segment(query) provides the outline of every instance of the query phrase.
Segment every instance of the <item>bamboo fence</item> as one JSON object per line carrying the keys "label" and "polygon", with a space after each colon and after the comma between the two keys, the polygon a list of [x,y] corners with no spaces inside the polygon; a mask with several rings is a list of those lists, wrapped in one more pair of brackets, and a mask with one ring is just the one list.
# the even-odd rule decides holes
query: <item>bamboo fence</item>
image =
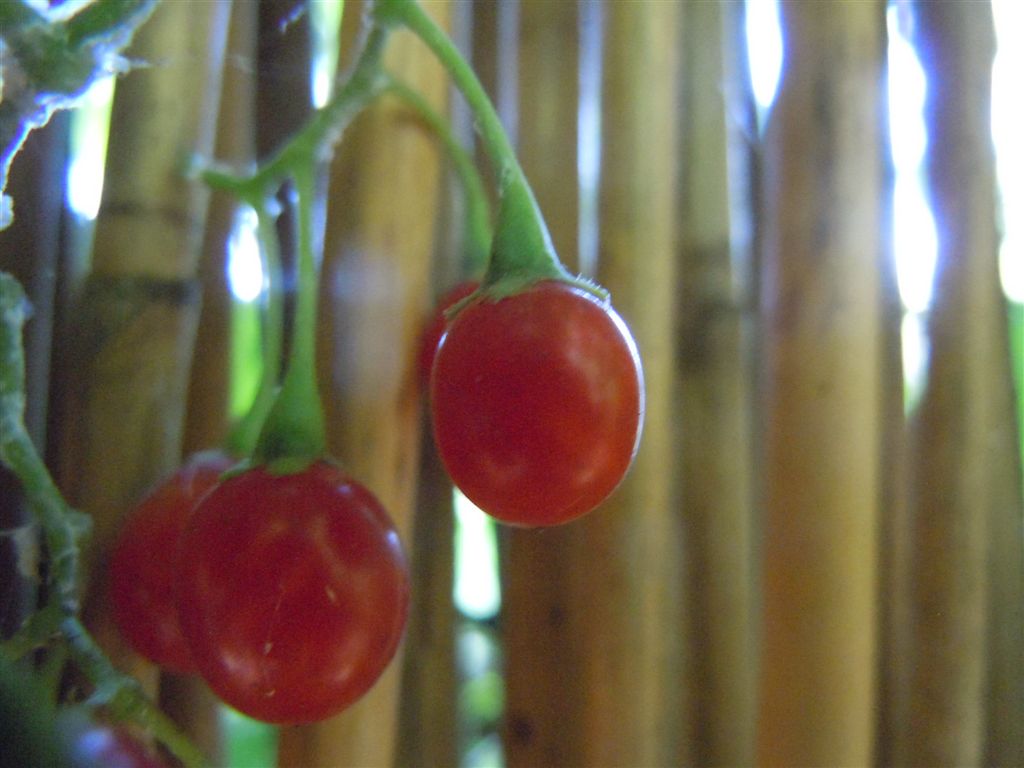
{"label": "bamboo fence", "polygon": [[[933,299],[926,316],[927,367],[919,401],[907,400],[892,232],[893,171],[889,154],[885,2],[781,3],[784,67],[772,107],[758,114],[751,89],[742,4],[517,0],[474,4],[431,0],[422,4],[471,59],[509,130],[563,261],[603,283],[636,339],[645,367],[644,441],[625,481],[595,513],[559,529],[500,531],[501,613],[492,621],[503,684],[503,715],[492,738],[508,766],[831,765],[1020,766],[1024,761],[1024,485],[1006,300],[998,280],[998,195],[990,131],[994,22],[986,2],[901,4],[927,77],[925,181],[939,236]],[[18,227],[0,234],[0,265],[29,285],[37,314],[28,328],[30,420],[64,493],[96,520],[87,555],[90,625],[118,665],[135,674],[219,765],[227,761],[219,705],[201,682],[159,673],[128,651],[109,621],[103,582],[105,552],[130,504],[188,453],[220,444],[227,432],[236,332],[224,265],[236,203],[186,177],[183,160],[192,152],[244,165],[277,149],[310,115],[311,18],[284,0],[261,3],[165,1],[138,35],[129,55],[150,63],[117,79],[102,203],[87,258],[60,205],[67,125],[56,121],[20,155],[11,175]],[[322,178],[324,228],[317,358],[331,454],[377,495],[397,522],[413,567],[412,615],[399,657],[366,698],[328,722],[279,729],[277,766],[468,766],[456,635],[470,621],[455,606],[453,491],[435,454],[415,368],[419,332],[436,296],[461,277],[461,192],[435,136],[397,100],[386,96],[352,122]],[[386,68],[419,91],[474,150],[464,106],[428,50],[406,33],[396,33],[386,49]],[[7,555],[4,564],[1,626],[10,632],[36,597]],[[365,4],[348,2],[340,39],[341,71],[349,65]],[[20,525],[17,488],[0,476],[3,526]],[[291,239],[286,194],[282,243]]]}

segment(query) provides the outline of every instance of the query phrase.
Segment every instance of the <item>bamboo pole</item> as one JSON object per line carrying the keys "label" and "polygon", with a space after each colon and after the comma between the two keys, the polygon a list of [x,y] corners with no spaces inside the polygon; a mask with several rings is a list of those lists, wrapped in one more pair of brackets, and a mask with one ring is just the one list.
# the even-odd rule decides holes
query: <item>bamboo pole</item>
{"label": "bamboo pole", "polygon": [[92,264],[73,317],[68,318],[72,354],[66,369],[59,475],[62,487],[74,504],[93,515],[94,528],[84,553],[85,567],[96,587],[86,611],[91,625],[116,659],[129,663],[107,617],[101,574],[98,570],[122,516],[151,484],[174,468],[179,460],[187,381],[198,311],[195,273],[203,231],[207,197],[200,185],[185,178],[185,161],[190,153],[210,154],[230,3],[183,2],[162,4],[136,36],[128,56],[151,63],[119,79],[114,100],[103,199],[97,219]]}
{"label": "bamboo pole", "polygon": [[[927,383],[919,408],[911,419],[911,502],[913,533],[911,585],[909,704],[896,758],[905,763],[976,765],[987,759],[1020,761],[1020,469],[1007,457],[1014,451],[1005,306],[998,284],[994,167],[989,124],[994,33],[990,7],[919,3],[915,4],[916,41],[930,83],[924,111],[930,134],[924,163],[938,234],[938,259],[927,329],[930,348]],[[1006,733],[994,734],[986,752],[986,711],[990,707],[992,727],[1006,726]]]}
{"label": "bamboo pole", "polygon": [[[502,591],[501,638],[505,670],[506,710],[502,731],[506,759],[508,766],[569,765],[579,762],[582,744],[577,702],[586,695],[575,672],[579,663],[576,638],[571,629],[577,607],[568,588],[573,560],[566,557],[578,535],[575,525],[542,531],[505,528],[502,532]],[[579,11],[577,2],[549,3],[538,0],[525,0],[520,3],[516,33],[519,43],[516,75],[518,124],[515,128],[521,162],[548,223],[555,249],[569,265],[576,262],[578,249],[577,113],[579,100],[578,32]]]}
{"label": "bamboo pole", "polygon": [[725,71],[723,7],[717,3],[698,3],[685,6],[682,146],[683,184],[680,228],[682,242],[678,299],[681,315],[679,334],[680,506],[686,521],[689,613],[684,624],[689,630],[693,700],[691,723],[692,761],[698,765],[749,765],[753,763],[755,708],[755,654],[753,610],[753,510],[750,383],[744,351],[744,324],[749,313],[747,288],[733,269],[725,94],[722,85]]}
{"label": "bamboo pole", "polygon": [[677,145],[677,73],[680,26],[679,3],[612,3],[603,5],[601,178],[599,193],[599,232],[598,279],[610,289],[613,299],[635,336],[644,364],[646,399],[644,434],[635,463],[620,488],[598,510],[574,523],[574,542],[565,554],[572,598],[569,614],[578,663],[576,688],[582,692],[572,717],[579,722],[573,765],[663,765],[677,763],[680,709],[689,703],[679,684],[677,632],[666,628],[678,626],[680,522],[673,497],[672,388],[674,369],[674,274],[677,216],[675,164],[662,153]]}
{"label": "bamboo pole", "polygon": [[455,609],[453,601],[454,528],[452,484],[443,468],[429,431],[424,429],[412,545],[412,597],[405,645],[410,651],[405,654],[401,683],[400,711],[395,764],[404,768],[428,768],[459,765],[456,740]]}
{"label": "bamboo pole", "polygon": [[[421,392],[421,447],[412,541],[412,596],[405,646],[416,651],[404,655],[395,765],[411,768],[457,765],[459,761],[458,687],[456,654],[455,561],[455,524],[453,487],[434,444],[426,392]],[[441,196],[439,228],[432,271],[433,295],[437,298],[466,276],[463,252],[465,193],[451,165],[447,165],[444,187],[449,194]],[[453,5],[449,33],[460,50],[468,48],[476,10],[471,4]],[[457,114],[452,104],[452,131],[464,141],[473,139],[467,113]],[[421,328],[430,321],[434,307],[421,320]]]}
{"label": "bamboo pole", "polygon": [[872,753],[874,708],[876,524],[879,499],[880,401],[880,308],[876,267],[880,250],[878,203],[881,189],[878,134],[882,44],[875,3],[812,4],[781,4],[786,63],[765,138],[762,371],[764,504],[762,637],[757,762],[766,765],[867,765]]}
{"label": "bamboo pole", "polygon": [[[322,291],[322,391],[326,407],[330,448],[352,475],[371,488],[394,519],[410,556],[418,463],[420,412],[414,364],[421,320],[429,304],[429,283],[439,187],[439,155],[436,142],[401,114],[402,106],[387,100],[368,110],[353,124],[332,167]],[[282,766],[386,766],[394,760],[401,660],[396,660],[367,696],[341,715],[315,725],[282,729],[279,761]],[[385,66],[425,96],[438,109],[444,109],[447,82],[440,68],[424,48],[397,34],[385,53]],[[424,7],[446,28],[452,6],[432,2]]]}
{"label": "bamboo pole", "polygon": [[[228,427],[229,362],[231,351],[231,320],[232,302],[227,279],[227,242],[233,226],[238,204],[228,193],[212,191],[210,197],[200,268],[203,298],[191,369],[183,444],[183,455],[223,445]],[[253,69],[241,63],[251,61],[255,55],[256,9],[252,3],[237,3],[232,5],[214,155],[218,160],[240,167],[253,160]],[[163,672],[160,683],[160,706],[183,727],[193,740],[215,764],[223,760],[223,738],[220,727],[220,702],[201,678],[195,675],[182,676]]]}

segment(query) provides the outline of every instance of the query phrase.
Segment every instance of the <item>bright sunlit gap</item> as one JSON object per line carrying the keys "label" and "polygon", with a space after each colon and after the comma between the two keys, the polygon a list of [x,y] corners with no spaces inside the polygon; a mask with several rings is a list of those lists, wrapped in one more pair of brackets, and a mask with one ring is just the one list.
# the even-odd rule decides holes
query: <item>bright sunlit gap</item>
{"label": "bright sunlit gap", "polygon": [[232,294],[238,301],[247,303],[255,301],[264,289],[265,278],[263,270],[257,233],[257,215],[251,207],[242,205],[237,209],[227,245],[227,262],[228,284]]}
{"label": "bright sunlit gap", "polygon": [[745,23],[751,81],[754,97],[763,123],[763,116],[774,100],[783,64],[783,44],[779,20],[777,0],[747,0]]}
{"label": "bright sunlit gap", "polygon": [[1024,146],[1020,139],[1024,132],[1024,115],[1018,90],[1020,75],[1024,70],[1024,53],[1020,36],[1024,28],[1024,14],[1019,0],[992,0],[998,46],[993,68],[992,105],[992,130],[995,147],[1000,191],[1002,236],[1000,251],[1000,263],[1002,284],[1008,299],[1024,304],[1024,228],[1021,223],[1024,216]]}
{"label": "bright sunlit gap", "polygon": [[97,216],[102,196],[107,144],[115,78],[111,76],[96,80],[84,95],[71,117],[69,157],[66,175],[66,197],[68,208],[80,218],[91,221]]}
{"label": "bright sunlit gap", "polygon": [[310,22],[312,33],[312,63],[311,92],[313,107],[320,108],[325,106],[332,95],[337,71],[339,56],[338,30],[341,24],[344,3],[340,0],[311,0],[309,4]]}
{"label": "bright sunlit gap", "polygon": [[258,391],[263,372],[262,306],[258,300],[267,286],[257,234],[258,223],[255,211],[247,205],[240,205],[236,210],[226,245],[226,266],[228,287],[233,299],[230,315],[230,335],[232,340],[228,364],[230,385],[228,401],[230,418],[235,422],[248,412]]}
{"label": "bright sunlit gap", "polygon": [[601,141],[601,71],[602,7],[600,3],[585,3],[580,6],[579,25],[579,100],[577,116],[578,139],[577,144],[577,167],[579,190],[578,247],[578,271],[586,275],[596,274],[599,247],[598,220]]}
{"label": "bright sunlit gap", "polygon": [[893,250],[900,294],[907,312],[925,312],[930,304],[937,251],[937,238],[934,220],[925,196],[923,181],[923,162],[927,139],[923,113],[926,84],[926,76],[909,38],[908,22],[899,7],[891,5],[887,12],[889,81],[888,86],[891,153],[895,176],[893,223]]}
{"label": "bright sunlit gap", "polygon": [[493,521],[457,490],[453,493],[456,523],[455,536],[455,569],[454,602],[459,611],[470,619],[481,620],[491,619],[497,615],[501,606],[501,592],[498,565],[497,537]]}

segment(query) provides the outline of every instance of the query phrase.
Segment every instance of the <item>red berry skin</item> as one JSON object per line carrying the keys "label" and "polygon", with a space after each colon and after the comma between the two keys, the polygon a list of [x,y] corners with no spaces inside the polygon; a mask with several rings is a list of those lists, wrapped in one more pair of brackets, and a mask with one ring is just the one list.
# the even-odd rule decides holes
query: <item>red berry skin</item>
{"label": "red berry skin", "polygon": [[285,724],[319,721],[339,712],[357,700],[375,683],[397,650],[406,622],[409,594],[407,565],[395,527],[374,496],[332,464],[320,460],[298,473],[274,475],[262,465],[226,480],[207,496],[192,517],[179,549],[176,594],[183,630],[201,675],[226,703],[250,717],[267,722]]}
{"label": "red berry skin", "polygon": [[460,309],[443,338],[433,365],[430,397],[435,439],[444,464],[453,482],[480,508],[505,523],[522,526],[547,526],[568,522],[592,510],[615,489],[630,466],[639,443],[643,412],[643,377],[638,352],[629,331],[609,303],[577,287],[554,281],[541,281],[515,295],[495,301],[480,299]]}
{"label": "red berry skin", "polygon": [[109,593],[115,621],[122,635],[138,653],[167,670],[183,674],[195,671],[187,645],[181,633],[173,591],[175,557],[181,536],[198,501],[217,484],[222,474],[237,462],[219,450],[195,454],[175,473],[159,485],[127,516],[112,550],[109,566]]}
{"label": "red berry skin", "polygon": [[448,321],[445,314],[447,310],[477,290],[480,282],[471,280],[459,283],[441,296],[428,325],[425,328],[421,337],[417,362],[418,380],[422,391],[426,392],[429,388],[430,376],[435,356],[442,337],[448,325]]}

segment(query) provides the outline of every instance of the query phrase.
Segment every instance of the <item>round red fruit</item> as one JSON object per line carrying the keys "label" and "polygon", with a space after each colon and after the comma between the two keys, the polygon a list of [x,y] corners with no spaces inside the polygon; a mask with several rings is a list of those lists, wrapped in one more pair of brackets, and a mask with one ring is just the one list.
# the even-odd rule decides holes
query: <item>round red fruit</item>
{"label": "round red fruit", "polygon": [[374,496],[332,464],[320,460],[297,473],[275,474],[262,465],[226,480],[204,499],[192,517],[179,549],[176,594],[182,627],[200,673],[226,703],[253,718],[276,724],[319,721],[340,711],[362,696],[375,682],[394,655],[402,635],[408,609],[409,589],[407,566],[395,527]]}
{"label": "round red fruit", "polygon": [[609,303],[580,288],[557,281],[541,281],[515,295],[497,300],[480,299],[464,307],[452,321],[438,349],[431,377],[431,405],[435,437],[442,459],[453,481],[472,502],[501,521],[522,526],[543,526],[565,523],[593,509],[615,489],[630,466],[639,442],[643,412],[643,378],[636,346],[626,326]]}
{"label": "round red fruit", "polygon": [[166,669],[180,673],[193,672],[194,668],[187,645],[181,633],[173,591],[175,556],[182,533],[197,503],[219,480],[222,474],[236,462],[218,450],[195,454],[175,473],[159,485],[126,517],[112,551],[109,567],[109,591],[115,621],[122,635],[137,652]]}
{"label": "round red fruit", "polygon": [[479,286],[479,281],[465,281],[454,286],[440,298],[433,314],[421,337],[417,365],[417,370],[421,388],[425,391],[429,388],[430,375],[438,346],[449,322],[444,312],[474,292]]}

